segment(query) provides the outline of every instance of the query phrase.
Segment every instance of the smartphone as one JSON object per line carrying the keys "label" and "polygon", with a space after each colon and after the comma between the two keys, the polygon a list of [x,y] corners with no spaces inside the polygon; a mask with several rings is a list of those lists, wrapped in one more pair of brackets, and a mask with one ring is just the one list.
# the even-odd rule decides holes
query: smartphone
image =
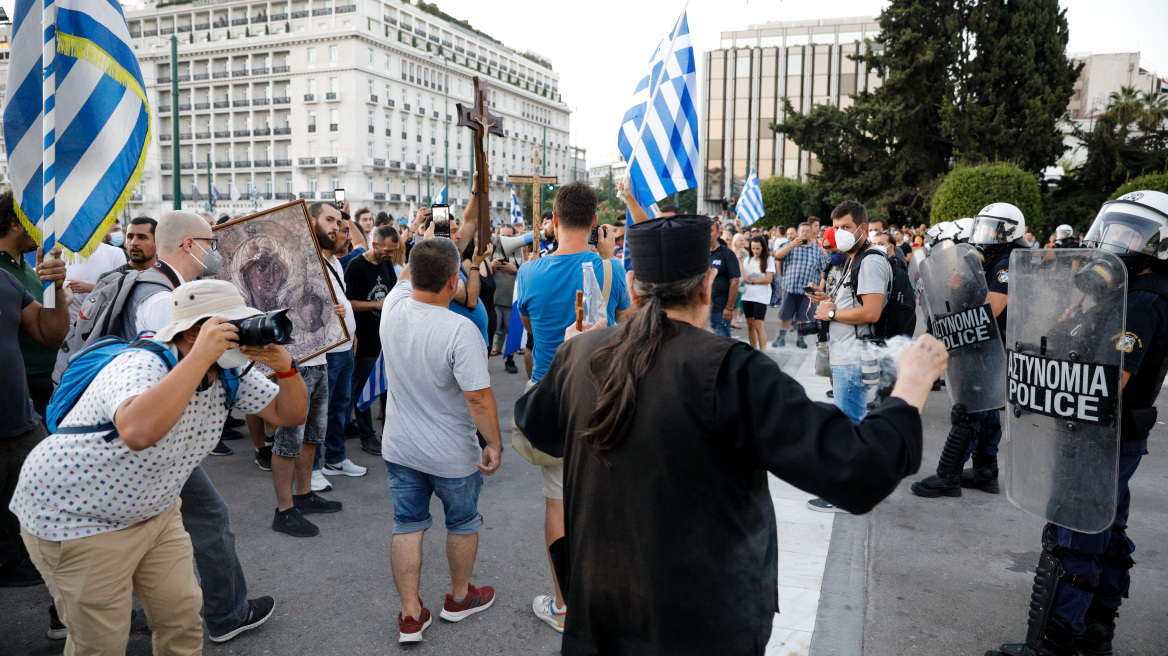
{"label": "smartphone", "polygon": [[434,237],[441,237],[450,238],[450,210],[448,204],[433,204],[431,207],[431,220],[434,225]]}
{"label": "smartphone", "polygon": [[334,191],[334,198],[335,202],[338,206],[343,204],[345,200],[345,190],[342,188],[335,188]]}
{"label": "smartphone", "polygon": [[594,226],[590,231],[588,241],[588,245],[594,246],[598,244],[598,226]]}
{"label": "smartphone", "polygon": [[815,289],[810,285],[804,285],[803,290],[806,294],[810,294],[815,293]]}

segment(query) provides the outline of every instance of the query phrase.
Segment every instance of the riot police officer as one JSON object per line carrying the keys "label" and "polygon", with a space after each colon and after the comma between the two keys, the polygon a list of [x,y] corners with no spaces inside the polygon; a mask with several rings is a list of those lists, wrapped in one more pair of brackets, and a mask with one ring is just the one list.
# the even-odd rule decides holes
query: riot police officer
{"label": "riot police officer", "polygon": [[[1074,267],[1077,288],[1099,290],[1118,281],[1122,292],[1123,271],[1114,271],[1107,259],[1127,269],[1126,324],[1118,335],[1100,334],[1091,338],[1101,342],[1100,352],[1123,353],[1118,442],[1119,460],[1106,459],[1112,470],[1099,472],[1098,480],[1105,482],[1108,507],[1101,523],[1106,529],[1091,534],[1048,523],[1042,534],[1042,553],[1035,576],[1026,643],[1002,645],[999,651],[988,651],[986,656],[1110,656],[1117,612],[1129,588],[1134,544],[1126,534],[1130,501],[1129,482],[1147,449],[1147,437],[1156,423],[1156,403],[1168,366],[1168,194],[1152,191],[1136,191],[1103,205],[1082,245],[1119,256]],[[1079,496],[1084,484],[1081,480],[1068,487],[1054,486],[1047,513],[1084,502]],[[1122,303],[1117,303],[1116,316],[1122,317]],[[1111,487],[1118,469],[1118,489]],[[1084,434],[1084,425],[1069,436]],[[1076,443],[1070,440],[1057,453]],[[1014,462],[1012,468],[1024,467],[1024,463]],[[1107,517],[1115,517],[1109,527]]]}
{"label": "riot police officer", "polygon": [[1055,237],[1054,248],[1079,248],[1080,244],[1073,236],[1074,232],[1072,227],[1068,224],[1061,224],[1055,230]]}
{"label": "riot police officer", "polygon": [[[951,428],[942,452],[935,474],[913,484],[910,491],[923,498],[960,497],[963,488],[976,489],[993,494],[999,493],[997,453],[1002,434],[1000,415],[996,409],[973,412],[956,401],[951,414]],[[995,203],[984,207],[963,232],[968,232],[969,243],[980,251],[984,258],[984,274],[988,292],[986,301],[992,310],[1000,334],[1004,337],[1007,315],[1010,252],[1014,249],[1028,247],[1025,238],[1026,228],[1024,216],[1020,209],[1009,203]],[[972,467],[962,471],[962,466],[972,456]],[[960,224],[968,219],[961,219],[955,224]],[[1000,407],[1006,401],[1002,397]]]}

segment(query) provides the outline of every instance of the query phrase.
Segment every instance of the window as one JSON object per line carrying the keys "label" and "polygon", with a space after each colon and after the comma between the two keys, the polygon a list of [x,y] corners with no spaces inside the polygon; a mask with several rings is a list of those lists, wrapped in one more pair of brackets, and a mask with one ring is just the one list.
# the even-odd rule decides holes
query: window
{"label": "window", "polygon": [[318,183],[317,178],[311,177],[309,180],[310,191],[315,194],[318,190]]}
{"label": "window", "polygon": [[372,79],[367,79],[367,88],[368,94],[372,96],[375,92],[374,89],[374,83]]}
{"label": "window", "polygon": [[367,142],[367,157],[372,158],[374,157],[374,146],[373,142]]}
{"label": "window", "polygon": [[[329,142],[330,148],[330,156],[334,157],[338,156],[340,148],[340,142],[337,140],[332,140]],[[334,184],[334,189],[338,186]]]}
{"label": "window", "polygon": [[335,77],[329,77],[329,91],[332,93],[337,93],[339,88],[339,78]]}
{"label": "window", "polygon": [[373,65],[374,63],[374,52],[372,48],[367,48],[367,60],[368,64]]}
{"label": "window", "polygon": [[385,70],[390,70],[391,66],[391,62],[389,54],[385,54],[383,62]]}
{"label": "window", "polygon": [[309,65],[314,65],[316,62],[316,53],[314,47],[307,48],[307,60]]}
{"label": "window", "polygon": [[310,78],[308,81],[308,93],[315,95],[317,91],[317,80],[314,78]]}
{"label": "window", "polygon": [[334,64],[338,62],[338,47],[334,45],[329,45],[329,60],[330,64]]}

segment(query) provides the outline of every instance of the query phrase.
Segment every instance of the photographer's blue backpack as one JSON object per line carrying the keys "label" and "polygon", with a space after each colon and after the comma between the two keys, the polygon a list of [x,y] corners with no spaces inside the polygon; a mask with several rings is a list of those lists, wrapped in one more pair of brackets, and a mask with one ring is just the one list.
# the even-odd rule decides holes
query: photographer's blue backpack
{"label": "photographer's blue backpack", "polygon": [[[139,339],[129,342],[119,337],[110,335],[99,339],[70,357],[67,366],[46,410],[46,426],[52,434],[80,434],[104,432],[103,439],[110,443],[119,436],[113,421],[91,426],[59,427],[60,423],[74,407],[84,392],[104,367],[119,355],[130,350],[148,351],[157,356],[169,372],[177,363],[175,356],[164,344],[151,339]],[[239,373],[232,368],[230,376],[221,371],[219,378],[226,393],[228,410],[233,406],[239,383]]]}

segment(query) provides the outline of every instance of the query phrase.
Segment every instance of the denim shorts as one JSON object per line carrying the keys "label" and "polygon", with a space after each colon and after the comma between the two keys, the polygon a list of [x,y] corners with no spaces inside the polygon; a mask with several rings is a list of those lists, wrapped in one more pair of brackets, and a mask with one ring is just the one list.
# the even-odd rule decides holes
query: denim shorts
{"label": "denim shorts", "polygon": [[294,427],[278,427],[274,437],[272,454],[283,457],[298,457],[301,453],[303,441],[313,444],[324,444],[327,428],[329,399],[327,365],[300,367],[300,373],[306,386],[308,395],[308,412],[306,424]]}
{"label": "denim shorts", "polygon": [[451,534],[466,535],[477,533],[484,523],[478,509],[478,500],[483,481],[483,473],[476,471],[468,476],[460,478],[447,478],[426,474],[408,467],[386,461],[388,483],[391,491],[394,509],[394,519],[393,534],[403,534],[426,530],[432,526],[432,518],[429,508],[432,494],[437,495],[443,506],[447,532]]}

